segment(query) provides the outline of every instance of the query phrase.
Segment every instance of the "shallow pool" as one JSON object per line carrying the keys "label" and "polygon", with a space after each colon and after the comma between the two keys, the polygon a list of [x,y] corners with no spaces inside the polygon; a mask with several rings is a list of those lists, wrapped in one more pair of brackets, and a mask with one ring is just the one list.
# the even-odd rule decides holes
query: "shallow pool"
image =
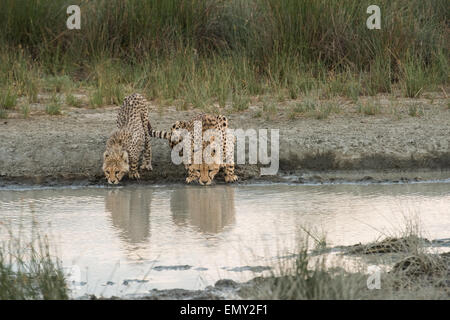
{"label": "shallow pool", "polygon": [[110,187],[4,189],[0,190],[0,240],[7,240],[11,229],[28,238],[37,233],[49,234],[52,243],[66,268],[72,270],[76,280],[75,295],[90,293],[107,295],[133,293],[144,293],[153,288],[174,288],[201,289],[221,278],[228,278],[243,281],[266,272],[279,262],[279,258],[294,253],[297,245],[304,239],[306,229],[317,240],[325,238],[328,246],[347,245],[375,240],[383,235],[399,235],[409,221],[420,224],[424,236],[430,239],[450,238],[450,183],[429,183],[399,184],[339,184],[317,185],[279,184],[221,185],[208,187],[177,185]]}

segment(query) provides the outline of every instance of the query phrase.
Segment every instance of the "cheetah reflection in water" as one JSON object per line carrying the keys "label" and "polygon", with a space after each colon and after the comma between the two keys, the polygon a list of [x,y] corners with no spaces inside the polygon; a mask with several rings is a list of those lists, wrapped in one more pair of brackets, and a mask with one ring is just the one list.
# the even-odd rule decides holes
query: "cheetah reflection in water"
{"label": "cheetah reflection in water", "polygon": [[105,210],[110,213],[113,227],[119,231],[120,237],[128,243],[134,244],[144,242],[150,237],[150,214],[151,202],[153,190],[149,189],[145,190],[133,189],[129,190],[125,189],[116,189],[108,192],[105,196]]}
{"label": "cheetah reflection in water", "polygon": [[174,223],[180,226],[185,226],[189,224],[204,233],[210,233],[214,234],[222,232],[225,228],[233,225],[235,221],[234,187],[226,186],[217,186],[209,188],[196,187],[186,188],[178,188],[171,192],[170,206]]}

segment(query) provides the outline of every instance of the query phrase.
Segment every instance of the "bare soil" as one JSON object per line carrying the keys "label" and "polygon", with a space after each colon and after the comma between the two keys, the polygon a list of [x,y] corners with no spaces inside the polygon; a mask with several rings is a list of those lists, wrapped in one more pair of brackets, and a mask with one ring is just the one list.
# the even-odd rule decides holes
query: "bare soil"
{"label": "bare soil", "polygon": [[[247,110],[235,113],[230,107],[222,108],[213,105],[210,111],[225,113],[229,118],[231,128],[280,129],[280,168],[278,176],[260,177],[257,165],[237,165],[237,171],[242,181],[253,179],[262,179],[275,181],[287,178],[299,183],[343,180],[373,181],[412,179],[450,179],[450,117],[449,100],[444,93],[428,93],[419,99],[407,99],[394,96],[361,97],[357,104],[347,99],[339,98],[317,101],[318,105],[331,107],[331,112],[322,118],[315,113],[293,113],[294,107],[303,100],[277,102],[274,107],[267,109],[261,99],[255,98]],[[56,183],[104,183],[101,170],[102,156],[107,138],[116,128],[115,119],[119,106],[107,106],[96,109],[64,106],[62,115],[52,117],[44,112],[48,96],[39,95],[40,103],[31,104],[31,115],[25,119],[18,106],[7,118],[0,120],[0,184],[19,183],[49,184]],[[153,172],[143,175],[140,183],[183,182],[185,175],[183,167],[174,165],[170,159],[170,151],[167,142],[156,139],[152,142]],[[199,109],[179,110],[174,106],[162,106],[157,102],[153,102],[149,111],[152,126],[157,129],[168,129],[172,123],[179,119],[188,119],[199,113]],[[369,115],[358,109],[358,104],[371,102],[379,107],[375,115]],[[87,101],[87,95],[79,94],[80,100]]]}

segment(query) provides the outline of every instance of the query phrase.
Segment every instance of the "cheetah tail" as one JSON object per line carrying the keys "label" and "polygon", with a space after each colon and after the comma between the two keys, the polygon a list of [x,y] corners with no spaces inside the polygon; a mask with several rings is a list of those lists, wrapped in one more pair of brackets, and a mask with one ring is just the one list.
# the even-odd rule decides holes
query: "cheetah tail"
{"label": "cheetah tail", "polygon": [[171,133],[166,131],[161,131],[150,129],[150,133],[149,131],[150,137],[153,137],[162,139],[166,139],[170,141],[171,137]]}

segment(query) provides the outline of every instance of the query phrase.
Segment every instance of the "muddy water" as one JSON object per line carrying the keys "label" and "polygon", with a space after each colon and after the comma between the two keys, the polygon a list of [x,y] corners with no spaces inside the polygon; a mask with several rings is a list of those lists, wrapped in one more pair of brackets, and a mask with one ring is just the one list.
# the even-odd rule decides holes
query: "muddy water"
{"label": "muddy water", "polygon": [[7,240],[9,235],[6,229],[21,230],[22,235],[31,237],[39,229],[41,233],[49,234],[67,270],[72,270],[75,296],[90,293],[108,295],[121,295],[129,293],[144,293],[153,288],[161,289],[172,288],[201,289],[224,277],[241,281],[269,272],[268,268],[277,264],[280,257],[292,255],[306,228],[318,239],[325,234],[328,246],[347,245],[375,240],[382,234],[393,235],[400,233],[407,219],[420,222],[424,236],[430,239],[450,238],[450,183],[435,182],[410,184],[336,184],[324,185],[260,184],[235,186],[220,185],[209,187],[176,185],[103,188],[0,189],[0,240]]}

